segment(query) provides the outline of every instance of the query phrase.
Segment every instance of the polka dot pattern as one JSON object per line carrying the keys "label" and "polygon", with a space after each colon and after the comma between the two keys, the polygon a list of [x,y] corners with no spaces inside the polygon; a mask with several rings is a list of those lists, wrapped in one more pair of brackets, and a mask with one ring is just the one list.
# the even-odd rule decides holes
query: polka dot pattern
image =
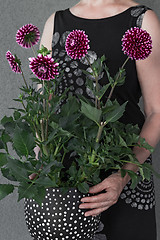
{"label": "polka dot pattern", "polygon": [[[150,180],[141,180],[138,184],[135,189],[131,189],[131,181],[129,181],[127,185],[124,188],[120,196],[120,198],[125,200],[126,203],[131,205],[131,206],[140,210],[148,210],[153,208],[154,205],[155,207],[155,192],[153,179],[153,175],[152,175]],[[152,155],[151,155],[147,158],[146,163],[152,164]],[[139,171],[138,170],[137,174],[140,175]]]}
{"label": "polka dot pattern", "polygon": [[[79,60],[75,60],[71,59],[71,57],[67,55],[67,53],[65,50],[65,45],[66,39],[70,31],[66,31],[60,35],[60,33],[56,31],[53,35],[52,44],[52,54],[53,58],[55,57],[59,62],[59,71],[64,70],[64,76],[63,74],[64,81],[58,86],[57,91],[60,96],[63,93],[65,89],[69,87],[69,90],[71,94],[75,93],[80,94],[92,99],[91,94],[86,88],[85,84],[85,80],[86,76],[83,73],[81,69],[90,70],[91,73],[92,71],[88,66],[88,61],[87,61],[84,56],[83,58]],[[93,51],[88,51],[87,55],[91,63],[93,63],[97,58],[97,54]]]}
{"label": "polka dot pattern", "polygon": [[82,239],[94,239],[95,233],[99,226],[100,220],[100,215],[94,217],[90,216],[85,218],[84,214],[86,210],[79,208],[80,200],[81,198],[87,195],[81,193],[75,188],[71,188],[67,193],[63,194],[61,193],[60,189],[56,188],[46,188],[46,195],[41,208],[33,199],[24,199],[24,203],[25,217],[26,223],[31,236],[35,239],[42,240],[63,240],[70,239],[68,240],[75,239],[75,240]]}

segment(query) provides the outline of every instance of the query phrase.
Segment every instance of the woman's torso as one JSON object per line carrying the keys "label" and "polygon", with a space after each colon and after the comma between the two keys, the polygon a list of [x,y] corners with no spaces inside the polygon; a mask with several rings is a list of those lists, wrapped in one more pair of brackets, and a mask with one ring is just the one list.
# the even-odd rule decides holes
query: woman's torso
{"label": "woman's torso", "polygon": [[[52,44],[52,56],[59,61],[60,70],[64,68],[64,73],[63,80],[60,85],[58,91],[60,95],[67,87],[70,87],[70,92],[73,94],[77,93],[93,100],[92,92],[86,87],[85,82],[86,77],[82,71],[82,69],[87,70],[91,70],[86,60],[72,60],[67,54],[65,50],[65,41],[67,36],[72,30],[77,29],[84,30],[90,41],[90,48],[88,52],[91,62],[103,55],[107,56],[105,62],[109,69],[111,76],[115,75],[119,68],[123,64],[127,57],[122,51],[121,40],[125,31],[134,26],[141,26],[142,20],[147,7],[142,5],[139,5],[127,8],[123,11],[112,16],[98,19],[87,19],[74,15],[69,8],[64,10],[57,11],[54,20],[54,26]],[[120,119],[121,122],[128,123],[138,124],[141,129],[143,125],[145,118],[138,105],[141,95],[141,91],[137,75],[136,66],[135,61],[130,59],[126,66],[126,79],[124,84],[115,88],[111,99],[116,98],[120,104],[121,104],[128,100],[124,116]],[[105,71],[98,82],[102,85],[108,82]],[[109,90],[106,94],[108,97]]]}

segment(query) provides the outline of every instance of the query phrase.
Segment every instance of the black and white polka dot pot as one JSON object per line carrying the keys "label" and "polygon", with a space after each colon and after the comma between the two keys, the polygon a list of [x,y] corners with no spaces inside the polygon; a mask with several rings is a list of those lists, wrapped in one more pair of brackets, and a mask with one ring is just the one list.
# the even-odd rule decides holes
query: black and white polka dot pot
{"label": "black and white polka dot pot", "polygon": [[72,240],[72,239],[76,240],[94,239],[95,233],[99,225],[100,221],[100,215],[93,217],[91,216],[85,217],[84,214],[86,210],[78,208],[81,202],[80,200],[82,197],[89,196],[89,194],[85,194],[81,193],[75,188],[71,188],[67,193],[63,194],[61,193],[60,189],[56,188],[46,188],[46,195],[41,208],[33,199],[24,199],[25,220],[30,233],[34,240]]}

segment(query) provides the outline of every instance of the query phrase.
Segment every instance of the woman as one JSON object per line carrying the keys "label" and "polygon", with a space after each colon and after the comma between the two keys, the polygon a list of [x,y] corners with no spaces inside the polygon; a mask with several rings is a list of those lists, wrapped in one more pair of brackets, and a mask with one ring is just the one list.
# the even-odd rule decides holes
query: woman
{"label": "woman", "polygon": [[[135,2],[128,0],[82,0],[77,4],[69,9],[62,10],[52,14],[45,23],[40,45],[43,45],[52,51],[52,56],[59,59],[62,67],[66,71],[62,85],[59,89],[60,95],[66,87],[70,86],[72,91],[76,91],[90,98],[91,94],[85,89],[84,80],[80,69],[89,67],[85,63],[74,61],[70,63],[65,54],[64,48],[64,44],[67,34],[74,29],[79,29],[84,30],[89,37],[90,41],[90,58],[92,59],[105,54],[111,74],[115,74],[126,58],[121,49],[121,40],[123,33],[131,27],[138,26],[150,33],[153,44],[152,54],[146,60],[130,60],[126,66],[126,80],[124,86],[117,88],[113,94],[121,103],[129,99],[128,109],[126,109],[126,115],[120,120],[125,123],[137,123],[141,129],[140,135],[151,145],[155,147],[160,139],[160,60],[160,23],[155,13],[150,9]],[[120,172],[112,173],[107,177],[103,176],[104,180],[100,183],[90,189],[90,193],[97,193],[96,196],[81,199],[82,203],[79,207],[90,209],[86,212],[85,216],[101,214],[101,230],[97,235],[97,239],[101,239],[116,240],[120,239],[127,240],[156,240],[156,230],[154,188],[153,179],[150,181],[141,181],[135,190],[130,189],[130,179],[128,175],[122,178]],[[133,150],[140,163],[146,161],[151,162],[152,159],[149,151],[145,149],[136,147]],[[145,118],[139,108],[138,104],[141,93],[143,98]],[[123,168],[135,171],[139,170],[132,164],[125,164]],[[105,77],[102,77],[101,82],[105,81]]]}

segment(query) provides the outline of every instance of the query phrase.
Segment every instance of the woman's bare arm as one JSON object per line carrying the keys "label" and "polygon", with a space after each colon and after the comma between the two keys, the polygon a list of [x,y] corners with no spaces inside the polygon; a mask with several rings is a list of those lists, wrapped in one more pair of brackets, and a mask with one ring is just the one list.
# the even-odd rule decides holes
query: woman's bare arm
{"label": "woman's bare arm", "polygon": [[[149,10],[145,13],[142,25],[142,29],[143,29],[150,33],[152,40],[153,47],[152,52],[149,57],[144,60],[140,60],[136,61],[136,65],[138,77],[141,88],[144,106],[145,122],[143,126],[141,131],[140,136],[146,139],[146,140],[151,146],[156,147],[156,146],[160,139],[160,22],[156,14],[151,10]],[[133,150],[139,162],[141,163],[145,162],[145,161],[150,154],[150,152],[144,148],[135,147]],[[135,165],[129,164],[125,164],[124,168],[135,171],[139,169]],[[127,174],[124,180],[124,185],[130,180],[129,176]]]}

